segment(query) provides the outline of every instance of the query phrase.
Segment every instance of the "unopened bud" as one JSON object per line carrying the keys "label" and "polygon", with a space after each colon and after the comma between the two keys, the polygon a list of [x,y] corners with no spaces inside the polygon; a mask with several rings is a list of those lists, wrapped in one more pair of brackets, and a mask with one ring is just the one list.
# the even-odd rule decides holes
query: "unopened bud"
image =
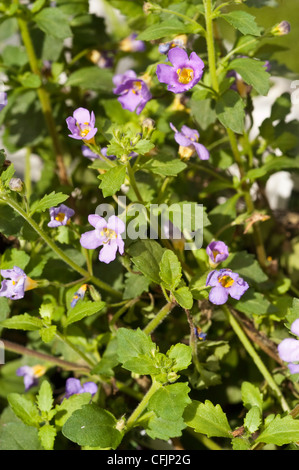
{"label": "unopened bud", "polygon": [[22,192],[24,188],[24,185],[21,179],[19,178],[11,178],[11,180],[9,182],[9,186],[10,190],[18,192]]}
{"label": "unopened bud", "polygon": [[271,33],[275,36],[283,36],[289,34],[291,29],[290,23],[287,21],[285,20],[276,25],[272,28]]}

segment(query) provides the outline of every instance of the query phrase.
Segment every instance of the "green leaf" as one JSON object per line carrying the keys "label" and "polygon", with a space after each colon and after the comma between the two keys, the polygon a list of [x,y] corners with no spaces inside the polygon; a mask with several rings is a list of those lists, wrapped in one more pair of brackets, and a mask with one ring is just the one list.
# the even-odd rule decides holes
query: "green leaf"
{"label": "green leaf", "polygon": [[41,450],[41,446],[38,437],[38,430],[35,428],[26,425],[20,421],[16,422],[12,422],[4,423],[0,428],[0,450],[10,450],[14,451],[19,450]]}
{"label": "green leaf", "polygon": [[244,425],[247,430],[251,433],[253,433],[258,430],[262,420],[261,419],[261,411],[257,406],[253,406],[247,413],[244,420]]}
{"label": "green leaf", "polygon": [[68,18],[60,9],[56,7],[57,8],[45,8],[35,15],[34,14],[33,19],[36,23],[39,28],[45,33],[58,39],[62,40],[68,38],[72,36],[72,32],[69,23]]}
{"label": "green leaf", "polygon": [[234,300],[230,301],[235,308],[240,311],[250,316],[253,315],[263,315],[277,312],[278,310],[266,297],[263,293],[255,292],[251,289],[248,289],[245,293],[240,300],[236,301]]}
{"label": "green leaf", "polygon": [[299,438],[299,420],[293,418],[289,415],[282,417],[278,415],[274,417],[274,418],[264,430],[258,437],[255,442],[260,442],[278,445],[279,446],[292,443],[294,442],[298,442]]}
{"label": "green leaf", "polygon": [[187,286],[183,286],[174,291],[173,294],[176,300],[180,306],[186,309],[191,309],[193,305],[193,297],[188,287]]}
{"label": "green leaf", "polygon": [[167,351],[167,356],[174,361],[174,363],[171,367],[171,371],[177,372],[185,369],[191,364],[192,360],[192,352],[191,347],[184,344],[178,343],[179,344],[172,345],[170,349]]}
{"label": "green leaf", "polygon": [[63,426],[62,432],[65,437],[81,446],[98,447],[105,449],[116,449],[121,441],[122,439],[122,433],[116,429],[117,420],[111,413],[93,404],[88,404],[73,413]]}
{"label": "green leaf", "polygon": [[70,417],[73,413],[75,411],[90,403],[91,395],[90,393],[81,393],[77,395],[73,395],[68,398],[63,399],[62,404],[56,405],[55,410],[56,411],[55,416],[55,427],[62,428],[65,423]]}
{"label": "green leaf", "polygon": [[231,254],[230,257],[221,264],[221,267],[230,269],[236,272],[247,281],[259,284],[267,281],[268,279],[267,275],[264,273],[254,255],[250,254],[245,251],[240,252]]}
{"label": "green leaf", "polygon": [[6,249],[1,259],[1,264],[0,262],[1,269],[10,269],[14,267],[12,266],[17,266],[22,269],[25,270],[25,269],[28,264],[30,260],[30,256],[24,251],[16,248],[11,248],[13,249]]}
{"label": "green leaf", "polygon": [[133,299],[139,297],[142,293],[146,291],[147,292],[151,281],[146,277],[142,275],[138,274],[130,273],[126,273],[125,276],[126,277],[125,284],[125,288],[123,296],[124,299]]}
{"label": "green leaf", "polygon": [[258,93],[262,95],[266,95],[270,88],[270,74],[266,71],[265,62],[260,61],[255,59],[247,58],[239,58],[231,61],[229,65],[228,70],[233,70],[240,74],[245,82],[253,87]]}
{"label": "green leaf", "polygon": [[132,261],[138,270],[142,272],[143,274],[154,282],[160,285],[160,270],[159,265],[163,255],[164,249],[154,240],[146,239],[144,240],[139,240],[132,244],[128,249],[128,253],[131,257]]}
{"label": "green leaf", "polygon": [[98,301],[94,302],[90,301],[85,301],[87,302],[81,302],[76,305],[72,308],[68,310],[67,314],[66,325],[70,325],[71,324],[79,321],[84,318],[92,315],[99,312],[105,307],[106,303],[102,301]]}
{"label": "green leaf", "polygon": [[245,35],[247,34],[255,36],[261,36],[261,28],[257,24],[254,16],[244,11],[237,10],[231,12],[219,15],[220,17],[226,20],[230,24],[240,31],[241,33]]}
{"label": "green leaf", "polygon": [[246,381],[245,380],[242,384],[241,388],[242,396],[242,400],[244,405],[247,409],[251,409],[253,407],[257,407],[262,413],[263,407],[263,396],[258,387],[257,387],[251,383]]}
{"label": "green leaf", "polygon": [[165,154],[166,155],[161,155],[157,158],[152,158],[142,165],[142,169],[147,170],[155,174],[163,176],[175,176],[185,169],[188,166],[181,159]]}
{"label": "green leaf", "polygon": [[157,23],[150,26],[144,31],[138,35],[138,39],[147,41],[154,40],[162,38],[169,36],[176,35],[183,33],[194,32],[194,28],[195,29],[193,25],[186,24],[176,19],[171,19],[160,22],[162,23]]}
{"label": "green leaf", "polygon": [[0,178],[2,182],[3,182],[6,187],[8,187],[9,182],[14,175],[15,171],[15,169],[13,163],[11,163],[6,170],[2,172]]}
{"label": "green leaf", "polygon": [[143,155],[147,153],[156,146],[150,140],[144,139],[142,139],[135,145],[134,150],[137,153],[141,155]]}
{"label": "green leaf", "polygon": [[126,167],[123,165],[120,165],[113,167],[103,174],[97,177],[102,180],[99,187],[102,191],[104,197],[112,196],[117,192],[125,181],[126,173]]}
{"label": "green leaf", "polygon": [[166,250],[163,254],[160,264],[159,263],[160,269],[160,277],[166,286],[168,288],[172,291],[179,285],[182,275],[182,269],[181,264],[178,259],[174,252],[170,250]]}
{"label": "green leaf", "polygon": [[185,409],[184,417],[186,424],[191,427],[197,432],[207,435],[209,437],[220,437],[231,438],[231,429],[226,416],[219,404],[215,406],[207,399],[204,404],[195,400]]}
{"label": "green leaf", "polygon": [[273,156],[263,165],[261,167],[252,169],[247,172],[246,177],[253,181],[259,178],[270,175],[271,173],[276,172],[283,170],[298,169],[299,167],[299,158],[291,158],[283,156],[279,157]]}
{"label": "green leaf", "polygon": [[79,87],[85,90],[103,91],[108,92],[112,91],[113,85],[112,76],[112,72],[107,69],[102,69],[96,66],[90,66],[88,67],[83,67],[76,71],[71,74],[66,82],[66,86]]}
{"label": "green leaf", "polygon": [[13,411],[18,418],[25,424],[30,426],[39,427],[39,425],[42,420],[37,407],[31,400],[17,393],[10,393],[7,398],[10,405]]}
{"label": "green leaf", "polygon": [[18,79],[21,84],[24,88],[30,88],[34,89],[39,88],[42,84],[41,78],[37,75],[33,73],[29,72],[27,72],[22,75],[18,77]]}
{"label": "green leaf", "polygon": [[55,207],[62,203],[67,199],[69,198],[69,195],[64,194],[59,192],[60,193],[55,193],[54,191],[49,194],[45,195],[40,201],[35,201],[31,206],[30,214],[31,216],[36,212],[42,212],[52,207]]}
{"label": "green leaf", "polygon": [[40,411],[46,413],[50,412],[52,408],[53,404],[53,396],[52,389],[48,381],[44,380],[41,385],[37,397],[37,405]]}
{"label": "green leaf", "polygon": [[54,425],[46,424],[39,429],[38,434],[40,440],[42,445],[45,450],[53,450],[54,446],[55,439],[57,432]]}
{"label": "green leaf", "polygon": [[137,330],[132,330],[124,328],[119,328],[116,335],[117,341],[117,355],[119,360],[123,365],[124,368],[140,374],[154,374],[158,372],[156,365],[155,355],[156,351],[156,346],[148,335],[138,328]]}
{"label": "green leaf", "polygon": [[12,329],[18,329],[28,331],[33,331],[38,330],[43,327],[43,323],[41,319],[34,317],[26,313],[25,314],[15,315],[2,321],[0,324],[0,326],[5,328]]}
{"label": "green leaf", "polygon": [[244,130],[244,122],[245,118],[244,103],[241,97],[237,93],[232,90],[228,90],[223,94],[217,102],[215,108],[218,119],[222,123],[224,127],[228,128],[237,133],[242,134]]}

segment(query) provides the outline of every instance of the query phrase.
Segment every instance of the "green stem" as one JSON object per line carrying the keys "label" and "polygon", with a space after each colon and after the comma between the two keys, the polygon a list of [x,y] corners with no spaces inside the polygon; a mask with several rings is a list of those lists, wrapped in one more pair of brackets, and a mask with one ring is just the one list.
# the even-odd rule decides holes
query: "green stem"
{"label": "green stem", "polygon": [[56,332],[56,336],[64,343],[69,347],[83,359],[91,368],[95,367],[96,364],[92,361],[80,350],[71,342],[61,333],[57,331]]}
{"label": "green stem", "polygon": [[266,367],[254,348],[241,327],[227,306],[223,304],[222,308],[227,316],[231,326],[246,350],[253,360],[256,366],[266,381],[277,397],[283,410],[289,412],[290,409],[278,386],[277,385]]}
{"label": "green stem", "polygon": [[174,302],[168,302],[157,314],[148,324],[143,330],[146,334],[150,335],[159,325],[166,317],[172,310],[175,307],[176,303]]}
{"label": "green stem", "polygon": [[[54,150],[55,153],[59,179],[62,184],[68,184],[68,179],[66,169],[63,160],[63,154],[58,136],[54,119],[49,95],[42,84],[37,90],[38,97],[40,102],[42,111],[46,122],[49,133],[51,137]],[[18,16],[18,23],[23,42],[26,50],[31,70],[37,76],[42,79],[37,58],[26,21],[22,18]],[[14,0],[15,3],[18,3],[18,0]]]}
{"label": "green stem", "polygon": [[52,363],[66,370],[81,371],[88,373],[90,372],[89,367],[66,361],[50,355],[36,351],[4,339],[0,340],[3,342],[5,350],[9,351],[14,352],[21,355],[33,357],[49,363]]}
{"label": "green stem", "polygon": [[4,196],[0,198],[9,205],[26,220],[26,221],[39,235],[50,248],[67,264],[75,271],[82,275],[84,278],[89,279],[96,285],[100,288],[104,290],[114,296],[119,298],[123,295],[109,286],[109,285],[92,275],[86,270],[78,265],[61,250],[55,243],[39,226],[15,201]]}
{"label": "green stem", "polygon": [[211,82],[212,86],[216,93],[219,93],[219,88],[217,76],[216,64],[215,47],[214,43],[213,26],[213,17],[212,4],[212,0],[205,0],[204,3],[205,11],[206,33],[206,38],[208,57],[209,69],[211,78]]}
{"label": "green stem", "polygon": [[147,407],[150,399],[158,389],[162,387],[162,384],[153,380],[152,384],[150,388],[139,404],[128,419],[126,425],[126,430],[129,431],[135,424],[137,420],[143,412]]}

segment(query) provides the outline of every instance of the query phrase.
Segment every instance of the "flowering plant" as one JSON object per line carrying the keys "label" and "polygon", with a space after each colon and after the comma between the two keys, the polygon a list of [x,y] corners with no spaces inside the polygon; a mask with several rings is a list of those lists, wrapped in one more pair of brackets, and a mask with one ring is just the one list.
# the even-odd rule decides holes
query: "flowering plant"
{"label": "flowering plant", "polygon": [[[291,195],[283,208],[278,186],[274,181],[276,202],[270,197],[269,186],[282,171],[292,178],[299,169],[298,122],[293,116],[293,77],[298,63],[287,66],[288,41],[296,28],[291,28],[280,2],[273,0],[211,0],[103,1],[105,13],[92,9],[102,2],[65,0],[5,0],[0,3],[0,36],[8,39],[0,52],[0,66],[4,82],[0,94],[1,149],[0,165],[0,450],[90,450],[117,450],[184,451],[210,449],[297,449],[299,440],[298,402],[299,342],[299,325],[298,205]],[[264,104],[280,79],[287,79],[288,91],[277,97],[264,117]]]}

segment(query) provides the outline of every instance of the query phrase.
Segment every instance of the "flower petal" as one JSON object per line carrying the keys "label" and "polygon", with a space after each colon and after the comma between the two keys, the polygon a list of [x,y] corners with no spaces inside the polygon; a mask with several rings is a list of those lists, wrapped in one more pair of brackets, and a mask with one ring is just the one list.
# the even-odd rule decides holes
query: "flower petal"
{"label": "flower petal", "polygon": [[278,346],[278,352],[280,357],[283,361],[290,362],[295,362],[299,361],[299,341],[295,339],[291,338],[285,338]]}
{"label": "flower petal", "polygon": [[116,240],[113,240],[108,243],[103,245],[103,247],[100,252],[99,255],[99,259],[100,261],[105,263],[108,264],[116,258],[116,254],[118,246],[116,242]]}
{"label": "flower petal", "polygon": [[174,47],[176,48],[171,48],[168,53],[168,60],[176,67],[181,67],[189,60],[187,52],[185,50],[178,47]]}
{"label": "flower petal", "polygon": [[73,116],[75,119],[79,124],[86,123],[90,123],[91,118],[90,113],[87,109],[80,107],[74,111]]}
{"label": "flower petal", "polygon": [[220,285],[219,286],[213,287],[210,292],[209,295],[209,301],[216,305],[222,305],[226,302],[228,298],[228,294],[227,289],[226,289]]}
{"label": "flower petal", "polygon": [[114,215],[112,216],[110,216],[107,223],[107,227],[112,230],[113,230],[118,234],[120,234],[124,232],[125,230],[125,223],[118,217]]}
{"label": "flower petal", "polygon": [[85,248],[90,249],[94,249],[101,245],[102,243],[102,241],[99,236],[97,230],[91,230],[93,231],[89,231],[82,234],[80,240],[80,244]]}

